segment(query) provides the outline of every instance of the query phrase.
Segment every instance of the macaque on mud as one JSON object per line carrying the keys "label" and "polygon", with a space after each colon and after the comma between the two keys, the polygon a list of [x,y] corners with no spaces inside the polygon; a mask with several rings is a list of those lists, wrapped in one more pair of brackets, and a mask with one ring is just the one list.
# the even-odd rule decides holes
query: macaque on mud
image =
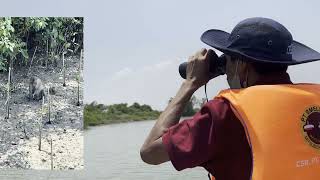
{"label": "macaque on mud", "polygon": [[45,97],[45,87],[42,82],[38,77],[33,76],[33,77],[30,78],[29,85],[29,99],[32,100],[41,100],[44,95]]}

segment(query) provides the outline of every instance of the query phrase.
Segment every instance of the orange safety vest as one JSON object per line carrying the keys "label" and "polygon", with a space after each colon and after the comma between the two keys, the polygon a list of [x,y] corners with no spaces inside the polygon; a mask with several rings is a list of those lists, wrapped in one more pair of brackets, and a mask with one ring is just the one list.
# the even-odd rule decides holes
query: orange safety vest
{"label": "orange safety vest", "polygon": [[320,85],[314,84],[285,84],[280,85],[261,85],[235,90],[224,90],[219,93],[218,97],[227,99],[230,103],[232,110],[241,122],[246,132],[247,139],[251,147],[252,152],[253,166],[251,179],[258,180],[320,180]]}

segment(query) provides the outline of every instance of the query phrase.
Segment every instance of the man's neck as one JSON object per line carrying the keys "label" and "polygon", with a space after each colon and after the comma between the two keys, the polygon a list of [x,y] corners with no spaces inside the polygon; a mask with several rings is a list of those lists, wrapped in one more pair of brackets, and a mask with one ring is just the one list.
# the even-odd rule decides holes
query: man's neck
{"label": "man's neck", "polygon": [[259,75],[254,84],[255,85],[264,85],[281,84],[292,84],[292,82],[288,73],[286,72],[275,72],[277,73],[272,73],[264,75]]}

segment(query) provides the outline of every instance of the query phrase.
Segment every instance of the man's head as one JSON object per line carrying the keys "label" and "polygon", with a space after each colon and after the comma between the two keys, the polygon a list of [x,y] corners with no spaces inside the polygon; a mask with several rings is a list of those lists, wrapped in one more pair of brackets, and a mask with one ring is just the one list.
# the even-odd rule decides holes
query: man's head
{"label": "man's head", "polygon": [[229,83],[233,88],[247,87],[255,84],[261,76],[267,76],[271,73],[281,73],[286,72],[288,65],[292,65],[310,62],[320,60],[320,53],[298,42],[294,41],[290,32],[281,24],[271,19],[265,18],[258,17],[254,18],[249,18],[242,21],[235,26],[231,33],[229,33],[215,29],[209,30],[203,33],[201,37],[202,41],[210,46],[215,48],[227,55],[227,67],[226,69]]}
{"label": "man's head", "polygon": [[241,56],[234,56],[226,55],[226,72],[228,83],[231,89],[232,88],[245,88],[250,86],[255,85],[258,80],[263,77],[268,76],[271,74],[279,74],[279,75],[287,71],[288,65],[284,64],[277,64],[261,62],[257,62],[249,59],[249,58]]}

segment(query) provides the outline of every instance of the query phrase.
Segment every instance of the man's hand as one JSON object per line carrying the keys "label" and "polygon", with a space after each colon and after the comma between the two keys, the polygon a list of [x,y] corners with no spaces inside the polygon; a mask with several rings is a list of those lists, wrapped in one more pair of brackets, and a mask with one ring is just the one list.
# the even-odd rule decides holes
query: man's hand
{"label": "man's hand", "polygon": [[203,48],[194,55],[190,57],[189,58],[186,73],[186,81],[188,81],[197,89],[204,85],[205,84],[210,80],[209,75],[210,58],[213,58],[215,52],[212,50],[211,49],[207,50]]}
{"label": "man's hand", "polygon": [[213,57],[215,51],[203,49],[201,51],[197,52],[194,56],[190,57],[187,68],[187,79],[183,83],[178,91],[176,95],[161,114],[159,118],[150,132],[140,150],[140,154],[143,161],[149,164],[160,164],[169,160],[169,156],[165,149],[162,139],[163,134],[172,126],[179,123],[180,118],[183,111],[186,105],[195,91],[200,87],[209,81],[209,59]]}

